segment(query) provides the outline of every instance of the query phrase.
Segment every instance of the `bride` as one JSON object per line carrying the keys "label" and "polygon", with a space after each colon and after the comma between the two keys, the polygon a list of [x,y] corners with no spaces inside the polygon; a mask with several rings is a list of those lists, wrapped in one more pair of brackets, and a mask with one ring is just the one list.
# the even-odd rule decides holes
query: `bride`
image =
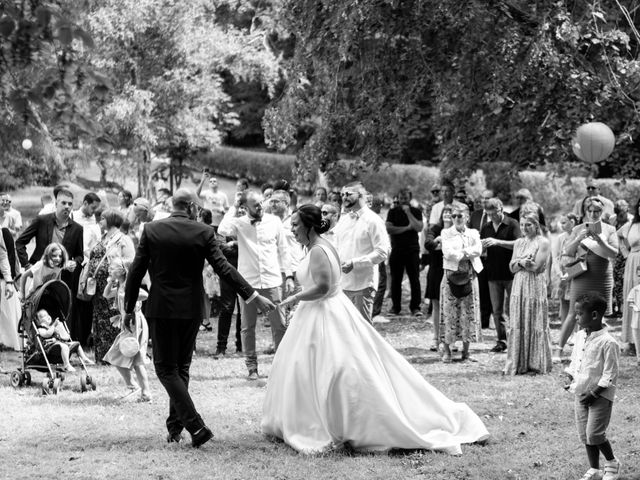
{"label": "bride", "polygon": [[453,454],[461,454],[461,444],[485,440],[489,435],[482,421],[466,404],[453,402],[426,381],[361,315],[340,289],[340,262],[335,249],[321,235],[328,228],[318,207],[309,204],[301,206],[291,219],[291,228],[296,240],[307,248],[308,253],[300,264],[297,274],[303,291],[287,298],[280,306],[300,302],[274,358],[263,409],[262,429],[265,434],[280,438],[299,452],[307,454],[320,453],[346,444],[358,451],[385,451],[393,448],[438,450]]}

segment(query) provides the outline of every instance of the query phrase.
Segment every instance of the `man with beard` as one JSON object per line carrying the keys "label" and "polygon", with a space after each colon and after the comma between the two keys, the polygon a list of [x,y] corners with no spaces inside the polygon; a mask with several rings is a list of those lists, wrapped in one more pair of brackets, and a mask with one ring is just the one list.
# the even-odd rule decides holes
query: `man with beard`
{"label": "man with beard", "polygon": [[[282,271],[284,274],[287,294],[295,288],[286,238],[282,222],[277,216],[263,213],[262,197],[259,193],[246,189],[239,197],[239,205],[245,206],[247,214],[241,217],[234,217],[227,213],[218,228],[218,233],[223,236],[238,238],[238,271],[258,293],[278,304],[281,300]],[[256,337],[255,333],[258,311],[254,304],[241,301],[242,329],[242,341],[249,381],[259,379],[256,347]],[[268,317],[272,332],[273,343],[276,351],[286,329],[282,308],[271,310]]]}
{"label": "man with beard", "polygon": [[198,447],[210,440],[213,435],[198,413],[189,394],[189,371],[196,338],[202,318],[204,290],[202,273],[205,259],[211,264],[217,274],[231,285],[244,300],[245,304],[250,305],[255,309],[275,311],[275,305],[255,291],[226,260],[220,250],[213,230],[207,225],[194,221],[197,197],[185,189],[178,189],[173,196],[173,211],[170,217],[144,225],[139,245],[128,276],[125,289],[125,328],[131,330],[135,307],[142,280],[148,269],[151,279],[151,286],[146,309],[153,349],[153,357],[156,374],[170,397],[170,409],[166,424],[168,431],[167,442],[181,442],[181,430],[187,429],[192,436],[192,447]]}
{"label": "man with beard", "polygon": [[343,274],[340,282],[342,290],[368,322],[372,324],[372,312],[373,302],[378,284],[378,272],[377,265],[387,259],[390,248],[389,239],[383,220],[365,205],[365,199],[366,191],[360,182],[353,182],[343,187],[341,193],[344,212],[335,228],[335,241],[337,250],[342,263],[341,267]]}
{"label": "man with beard", "polygon": [[423,316],[420,310],[421,298],[421,293],[419,277],[419,258],[420,250],[418,236],[423,227],[422,213],[420,209],[410,206],[412,195],[408,189],[403,189],[398,194],[398,205],[389,210],[386,223],[386,227],[391,239],[391,253],[389,259],[389,263],[391,278],[391,290],[392,306],[390,315],[400,315],[401,307],[402,281],[405,269],[410,282],[411,290],[410,310],[412,315],[419,317]]}
{"label": "man with beard", "polygon": [[[63,270],[61,278],[70,288],[74,298],[77,291],[78,275],[74,273],[78,264],[82,263],[84,258],[83,249],[83,230],[82,226],[70,218],[73,205],[73,193],[66,189],[57,190],[55,199],[56,209],[54,213],[37,216],[22,233],[16,241],[16,250],[21,266],[26,269],[41,259],[45,249],[50,243],[55,242],[62,244],[67,251],[70,260]],[[30,258],[27,254],[27,246],[34,237],[36,241],[35,248]]]}

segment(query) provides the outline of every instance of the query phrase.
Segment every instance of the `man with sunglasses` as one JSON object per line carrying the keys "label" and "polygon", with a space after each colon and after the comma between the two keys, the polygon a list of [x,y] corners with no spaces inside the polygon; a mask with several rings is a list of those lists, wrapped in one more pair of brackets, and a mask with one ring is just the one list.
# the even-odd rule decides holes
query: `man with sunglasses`
{"label": "man with sunglasses", "polygon": [[398,193],[399,205],[389,210],[386,222],[387,231],[391,238],[391,253],[389,259],[389,263],[391,278],[391,294],[392,302],[391,315],[399,315],[401,310],[402,282],[405,270],[409,279],[411,288],[411,295],[410,306],[411,314],[417,317],[421,317],[421,293],[419,277],[420,248],[418,234],[424,227],[421,209],[410,206],[412,195],[410,190],[405,188]]}
{"label": "man with sunglasses", "polygon": [[587,192],[586,196],[574,203],[573,213],[580,219],[584,218],[586,213],[583,209],[584,204],[586,199],[590,197],[596,197],[603,203],[604,207],[602,217],[607,218],[614,213],[614,205],[613,201],[601,195],[599,187],[593,178],[589,178],[586,183],[586,188]]}
{"label": "man with sunglasses", "polygon": [[367,321],[372,324],[372,312],[373,302],[378,284],[378,272],[377,265],[386,259],[390,251],[389,239],[384,223],[381,218],[367,207],[365,201],[366,190],[360,182],[353,182],[343,187],[341,192],[343,213],[335,228],[335,245],[342,263],[342,269],[341,286],[344,293],[352,302]]}

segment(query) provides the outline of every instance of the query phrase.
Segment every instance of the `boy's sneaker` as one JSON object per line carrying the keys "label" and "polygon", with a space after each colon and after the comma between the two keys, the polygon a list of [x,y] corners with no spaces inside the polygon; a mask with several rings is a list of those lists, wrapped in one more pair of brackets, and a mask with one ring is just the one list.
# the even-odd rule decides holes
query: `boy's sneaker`
{"label": "boy's sneaker", "polygon": [[602,472],[598,469],[592,468],[590,468],[584,475],[581,479],[582,480],[602,480],[603,478]]}
{"label": "boy's sneaker", "polygon": [[618,459],[613,458],[615,459],[611,461],[605,461],[604,466],[604,473],[603,480],[618,480],[620,472],[621,464]]}

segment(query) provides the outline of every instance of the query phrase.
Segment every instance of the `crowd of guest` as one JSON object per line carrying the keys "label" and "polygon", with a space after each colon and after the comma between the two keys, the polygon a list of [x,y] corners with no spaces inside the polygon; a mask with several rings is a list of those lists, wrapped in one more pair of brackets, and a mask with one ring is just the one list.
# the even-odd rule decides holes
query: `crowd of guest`
{"label": "crowd of guest", "polygon": [[[364,185],[356,181],[334,190],[318,187],[310,201],[320,208],[329,230],[323,235],[337,248],[342,264],[341,288],[369,323],[383,323],[402,313],[404,274],[409,284],[408,314],[418,318],[429,313],[434,330],[431,350],[440,352],[443,363],[450,363],[460,341],[462,361],[472,360],[469,345],[480,341],[492,318],[496,341],[490,352],[506,353],[505,374],[549,373],[552,362],[552,341],[549,326],[549,298],[557,298],[562,325],[556,351],[559,356],[575,331],[575,303],[585,292],[598,291],[609,301],[608,314],[622,317],[622,343],[634,355],[639,339],[640,281],[640,200],[632,211],[625,200],[612,201],[600,195],[596,183],[588,182],[586,195],[569,210],[550,220],[527,189],[514,192],[515,208],[509,213],[489,189],[473,201],[464,191],[447,182],[430,187],[431,200],[421,206],[407,188],[398,192],[386,214],[381,213],[381,197],[367,192]],[[55,277],[65,282],[73,294],[73,309],[68,321],[72,336],[93,352],[96,362],[110,363],[108,354],[121,333],[121,324],[113,320],[120,312],[110,289],[114,265],[126,276],[145,224],[165,218],[171,214],[171,190],[157,187],[152,198],[136,198],[126,189],[117,194],[117,205],[110,206],[105,196],[91,191],[77,201],[68,187],[62,184],[43,197],[40,214],[25,227],[8,194],[0,194],[2,301],[0,343],[17,350],[20,344],[15,329],[20,313],[20,297],[42,284]],[[294,273],[305,252],[293,237],[291,219],[298,201],[296,191],[284,179],[252,190],[247,179],[238,179],[234,199],[220,190],[217,179],[205,169],[195,192],[201,200],[197,219],[215,230],[223,255],[259,293],[277,304],[300,289]],[[206,295],[202,330],[212,330],[211,317],[217,316],[215,359],[225,355],[233,323],[235,351],[244,355],[249,379],[259,378],[256,330],[261,318],[253,305],[238,298],[230,287],[218,279],[209,266],[203,272]],[[286,332],[291,310],[277,308],[263,320],[271,330],[270,353],[275,351]],[[380,311],[388,287],[390,303],[388,312]],[[53,245],[62,252],[54,261],[48,248]],[[547,226],[549,221],[561,231],[552,237]],[[420,271],[426,268],[426,285],[420,285]],[[31,255],[27,256],[27,244],[36,241]],[[87,294],[87,283],[95,283],[93,293]],[[20,288],[13,289],[12,282],[20,277]]]}

